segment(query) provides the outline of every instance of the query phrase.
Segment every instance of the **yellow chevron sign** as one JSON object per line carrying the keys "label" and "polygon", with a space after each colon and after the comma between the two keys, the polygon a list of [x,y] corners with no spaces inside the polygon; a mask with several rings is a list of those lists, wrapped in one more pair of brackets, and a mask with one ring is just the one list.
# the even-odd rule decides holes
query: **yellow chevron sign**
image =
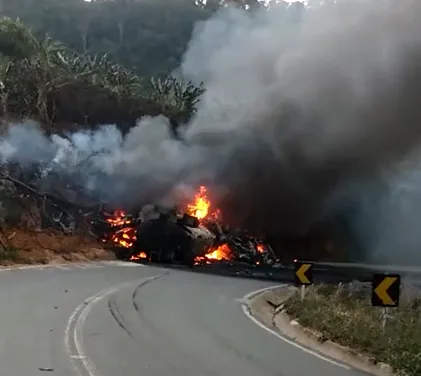
{"label": "yellow chevron sign", "polygon": [[297,262],[296,264],[295,262],[295,276],[294,274],[296,284],[299,285],[309,285],[313,284],[312,267],[314,265],[307,263],[301,263]]}
{"label": "yellow chevron sign", "polygon": [[378,274],[373,277],[372,290],[372,306],[391,307],[399,307],[400,285],[400,275]]}

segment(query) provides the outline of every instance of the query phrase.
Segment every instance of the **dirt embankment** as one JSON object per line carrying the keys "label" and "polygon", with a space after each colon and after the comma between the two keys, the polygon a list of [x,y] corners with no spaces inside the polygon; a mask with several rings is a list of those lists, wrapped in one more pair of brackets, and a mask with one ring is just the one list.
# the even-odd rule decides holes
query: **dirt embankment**
{"label": "dirt embankment", "polygon": [[2,250],[0,253],[0,265],[27,264],[45,264],[58,263],[81,262],[99,260],[110,260],[115,259],[114,253],[104,248],[94,239],[88,235],[80,234],[76,233],[69,235],[53,231],[42,231],[42,232],[20,229],[5,229],[2,231],[3,245]]}

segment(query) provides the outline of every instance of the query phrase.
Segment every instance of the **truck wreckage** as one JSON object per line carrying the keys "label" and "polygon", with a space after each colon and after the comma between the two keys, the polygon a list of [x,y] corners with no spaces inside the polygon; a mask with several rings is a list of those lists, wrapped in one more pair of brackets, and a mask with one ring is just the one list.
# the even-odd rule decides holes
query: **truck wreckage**
{"label": "truck wreckage", "polygon": [[[2,196],[2,204],[13,205],[13,213],[18,206],[22,212],[26,210],[24,219],[36,224],[37,229],[53,230],[68,234],[78,231],[82,233],[88,232],[102,242],[111,246],[119,258],[134,261],[148,261],[162,263],[177,263],[191,266],[218,263],[246,263],[250,265],[272,265],[276,262],[273,250],[261,240],[251,236],[242,231],[231,229],[224,225],[219,210],[211,210],[211,204],[207,197],[207,191],[204,186],[200,187],[193,202],[181,210],[150,205],[145,205],[138,212],[128,213],[122,210],[105,211],[103,204],[88,196],[77,194],[78,190],[68,179],[59,179],[54,189],[46,191],[42,185],[42,178],[37,167],[26,169],[16,164],[8,163],[0,170],[0,192]],[[0,234],[0,244],[4,242]],[[80,197],[77,201],[71,197]]]}
{"label": "truck wreckage", "polygon": [[[179,263],[187,265],[209,265],[218,264],[243,267],[260,265],[259,270],[285,267],[296,258],[314,258],[323,252],[332,256],[338,249],[332,241],[331,233],[318,229],[312,234],[298,239],[285,237],[280,243],[272,235],[270,243],[275,245],[277,250],[283,249],[282,260],[276,259],[272,248],[263,240],[251,235],[246,231],[228,227],[224,223],[221,211],[213,209],[204,186],[200,187],[192,203],[182,206],[182,209],[160,207],[156,205],[146,205],[134,212],[104,208],[106,204],[94,194],[80,186],[80,181],[71,174],[49,172],[46,179],[46,166],[36,163],[26,167],[14,162],[7,162],[0,165],[0,221],[7,226],[17,226],[38,232],[47,231],[66,235],[77,234],[85,237],[89,233],[112,249],[118,257],[128,260]],[[0,248],[8,249],[7,240],[0,233]]]}
{"label": "truck wreckage", "polygon": [[159,263],[175,263],[189,266],[218,263],[245,263],[253,265],[273,265],[276,261],[272,248],[259,239],[238,230],[232,230],[222,224],[220,210],[210,211],[211,205],[207,197],[207,191],[205,187],[201,186],[195,197],[194,203],[190,204],[182,211],[172,208],[166,208],[155,205],[146,205],[137,213],[128,214],[122,210],[114,210],[111,214],[103,210],[91,223],[91,232],[97,236],[98,240],[113,245],[120,258],[137,262],[148,261]]}

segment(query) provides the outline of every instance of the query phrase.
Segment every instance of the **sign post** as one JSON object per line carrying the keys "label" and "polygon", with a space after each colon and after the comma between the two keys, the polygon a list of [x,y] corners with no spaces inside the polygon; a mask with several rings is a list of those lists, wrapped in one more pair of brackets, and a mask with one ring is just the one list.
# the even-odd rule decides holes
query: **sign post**
{"label": "sign post", "polygon": [[383,330],[387,329],[386,328],[388,318],[390,318],[388,310],[390,308],[395,308],[399,306],[400,292],[401,277],[397,274],[376,274],[373,276],[372,287],[372,296],[371,301],[373,307],[383,307],[382,324]]}
{"label": "sign post", "polygon": [[297,286],[301,286],[301,301],[304,301],[305,295],[305,287],[313,284],[313,278],[312,267],[313,265],[309,263],[304,263],[296,262],[295,265],[295,271],[294,275],[295,283]]}

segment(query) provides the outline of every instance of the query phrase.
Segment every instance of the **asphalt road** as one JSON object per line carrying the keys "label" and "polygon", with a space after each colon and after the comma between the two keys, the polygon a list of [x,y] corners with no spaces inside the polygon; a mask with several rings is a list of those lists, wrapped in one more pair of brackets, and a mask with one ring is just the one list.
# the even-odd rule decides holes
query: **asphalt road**
{"label": "asphalt road", "polygon": [[226,277],[136,265],[97,265],[84,268],[75,266],[67,268],[39,268],[0,272],[0,376],[33,376],[39,374],[105,376],[188,376],[227,376],[306,376],[310,375],[355,376],[361,373],[292,345],[260,327],[243,313],[241,299],[251,291],[271,286],[273,282]]}

